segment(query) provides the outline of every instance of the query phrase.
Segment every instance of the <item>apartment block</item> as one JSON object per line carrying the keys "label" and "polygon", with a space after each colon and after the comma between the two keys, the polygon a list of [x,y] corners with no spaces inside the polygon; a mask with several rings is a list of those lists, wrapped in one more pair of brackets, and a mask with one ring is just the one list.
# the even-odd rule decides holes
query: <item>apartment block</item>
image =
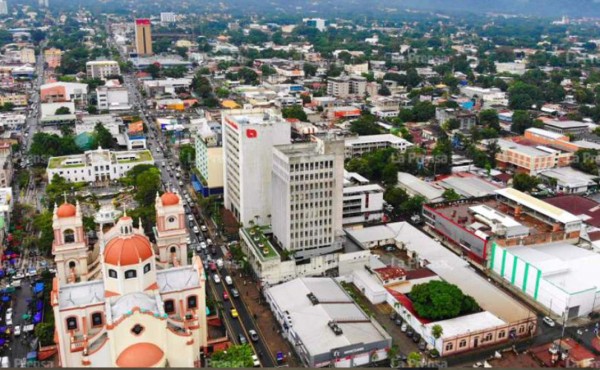
{"label": "apartment block", "polygon": [[86,63],[86,73],[88,78],[92,78],[105,79],[110,76],[117,76],[121,74],[120,68],[118,62],[110,60],[106,60],[104,61],[91,61]]}
{"label": "apartment block", "polygon": [[275,146],[273,150],[272,191],[272,225],[274,236],[283,249],[293,252],[296,259],[333,252],[342,246],[336,244],[336,237],[342,230],[343,187],[344,163],[344,140],[317,139],[316,142]]}
{"label": "apartment block", "polygon": [[330,78],[328,79],[327,90],[327,94],[332,96],[341,98],[351,96],[363,96],[366,91],[367,83],[366,78],[359,76],[339,76],[341,77]]}

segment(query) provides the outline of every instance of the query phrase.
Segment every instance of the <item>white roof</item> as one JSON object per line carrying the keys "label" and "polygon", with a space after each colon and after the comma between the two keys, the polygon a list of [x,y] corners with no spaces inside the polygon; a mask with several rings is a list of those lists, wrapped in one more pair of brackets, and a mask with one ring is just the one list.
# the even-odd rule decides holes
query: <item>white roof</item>
{"label": "white roof", "polygon": [[534,246],[523,246],[507,248],[507,252],[519,257],[524,261],[539,269],[542,273],[543,278],[565,292],[572,294],[591,289],[600,290],[600,275],[596,273],[599,265],[600,267],[600,254],[569,244],[563,243],[557,243]]}
{"label": "white roof", "polygon": [[552,139],[559,139],[563,137],[564,137],[564,135],[546,130],[545,130],[538,128],[530,128],[525,131],[536,135]]}
{"label": "white roof", "polygon": [[[299,278],[268,288],[267,293],[282,312],[288,312],[291,320],[293,330],[311,355],[321,354],[340,347],[363,343],[371,343],[386,340],[391,342],[391,337],[377,323],[372,321],[354,302],[338,284],[332,278]],[[333,320],[341,321],[348,320],[367,320],[359,322],[337,323],[344,333],[338,336],[328,327],[328,323]],[[319,300],[319,304],[313,305],[307,296],[311,292]]]}
{"label": "white roof", "polygon": [[89,282],[72,284],[60,285],[58,295],[58,299],[59,309],[64,309],[94,304],[105,301],[105,294],[103,280],[96,280]]}
{"label": "white roof", "polygon": [[495,327],[500,326],[506,323],[488,311],[484,311],[451,319],[434,322],[424,325],[429,329],[435,325],[440,325],[443,329],[442,338],[451,338],[455,336],[464,334],[467,327],[469,331],[474,332],[481,331]]}
{"label": "white roof", "polygon": [[562,121],[552,120],[554,121],[549,121],[545,122],[545,126],[546,125],[563,128],[568,128],[587,127],[588,125],[589,124],[583,122],[577,121],[568,120],[566,121]]}
{"label": "white roof", "polygon": [[160,292],[163,293],[185,289],[192,287],[200,287],[200,277],[199,272],[191,265],[187,266],[157,271],[156,276]]}
{"label": "white roof", "polygon": [[392,144],[403,144],[411,146],[413,144],[402,138],[392,134],[380,134],[378,135],[366,135],[353,137],[349,137],[345,139],[345,146],[351,146],[356,144],[369,143],[375,143],[384,142]]}
{"label": "white roof", "polygon": [[498,186],[477,177],[465,177],[451,176],[439,182],[440,185],[445,187],[454,189],[457,193],[467,197],[478,197],[493,194],[498,188]]}
{"label": "white roof", "polygon": [[409,173],[398,172],[397,176],[400,187],[404,187],[412,193],[421,195],[425,197],[429,201],[434,201],[441,200],[445,189],[440,189],[435,187],[429,183],[422,180]]}
{"label": "white roof", "polygon": [[119,297],[111,306],[111,316],[115,321],[135,307],[155,313],[162,314],[163,312],[159,305],[158,305],[156,297],[140,292],[133,292]]}
{"label": "white roof", "polygon": [[487,218],[493,221],[497,221],[508,228],[521,226],[521,224],[511,217],[500,212],[486,205],[478,205],[469,208],[470,210]]}
{"label": "white roof", "polygon": [[552,169],[540,172],[540,175],[551,178],[556,179],[558,183],[564,186],[576,187],[592,185],[595,184],[594,180],[597,176],[590,175],[572,168],[573,167],[561,167]]}
{"label": "white roof", "polygon": [[542,214],[552,219],[560,222],[564,224],[572,222],[580,222],[578,217],[557,207],[524,193],[513,188],[506,188],[494,191],[498,194],[517,203]]}
{"label": "white roof", "polygon": [[459,287],[464,293],[473,297],[482,309],[490,312],[505,322],[512,322],[525,319],[529,316],[529,311],[517,301],[506,293],[490,283],[471,268],[468,262],[464,260],[407,222],[397,222],[372,227],[368,227],[358,230],[344,230],[353,238],[360,241],[374,241],[392,238],[403,244],[406,249],[415,252],[419,259],[425,260],[430,264],[426,266],[444,280]]}

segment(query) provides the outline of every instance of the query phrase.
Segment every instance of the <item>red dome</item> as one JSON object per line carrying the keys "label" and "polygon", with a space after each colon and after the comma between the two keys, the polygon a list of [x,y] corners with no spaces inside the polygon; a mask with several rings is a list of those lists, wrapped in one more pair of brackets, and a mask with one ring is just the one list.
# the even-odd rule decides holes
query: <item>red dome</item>
{"label": "red dome", "polygon": [[123,351],[119,355],[116,361],[117,367],[134,368],[144,368],[156,366],[164,357],[164,352],[159,347],[154,344],[145,342],[146,343],[140,343],[134,344],[128,347]]}
{"label": "red dome", "polygon": [[57,214],[57,216],[60,218],[74,217],[76,214],[76,208],[73,204],[65,203],[58,207]]}
{"label": "red dome", "polygon": [[130,235],[113,238],[105,247],[104,254],[104,261],[108,264],[124,266],[137,264],[152,257],[153,253],[152,246],[146,237],[138,234],[134,234]]}
{"label": "red dome", "polygon": [[167,206],[179,204],[179,197],[175,194],[171,192],[165,192],[161,197],[161,199],[163,206]]}

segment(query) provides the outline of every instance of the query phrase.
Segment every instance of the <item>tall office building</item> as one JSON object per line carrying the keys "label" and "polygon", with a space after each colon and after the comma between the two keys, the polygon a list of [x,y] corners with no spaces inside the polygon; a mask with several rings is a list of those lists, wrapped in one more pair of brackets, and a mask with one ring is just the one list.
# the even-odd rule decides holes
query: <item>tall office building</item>
{"label": "tall office building", "polygon": [[273,154],[272,150],[273,146],[291,143],[291,131],[290,124],[284,120],[279,112],[271,109],[255,109],[251,110],[232,110],[223,113],[222,123],[223,131],[224,179],[224,206],[233,213],[239,222],[246,226],[253,222],[260,224],[268,224],[271,211],[271,175]]}
{"label": "tall office building", "polygon": [[8,7],[7,0],[0,0],[0,15],[7,15],[8,13]]}
{"label": "tall office building", "polygon": [[38,3],[38,4],[40,7],[44,7],[48,8],[49,6],[49,0],[39,0]]}
{"label": "tall office building", "polygon": [[275,146],[273,150],[272,181],[272,229],[277,241],[283,249],[293,252],[296,258],[307,258],[332,252],[342,247],[337,237],[342,231],[344,164],[344,141],[326,138],[314,142]]}
{"label": "tall office building", "polygon": [[136,19],[135,24],[135,42],[136,50],[138,54],[144,56],[153,54],[152,47],[151,24],[150,19]]}
{"label": "tall office building", "polygon": [[176,14],[172,12],[161,12],[160,15],[160,19],[161,23],[175,23],[176,21]]}

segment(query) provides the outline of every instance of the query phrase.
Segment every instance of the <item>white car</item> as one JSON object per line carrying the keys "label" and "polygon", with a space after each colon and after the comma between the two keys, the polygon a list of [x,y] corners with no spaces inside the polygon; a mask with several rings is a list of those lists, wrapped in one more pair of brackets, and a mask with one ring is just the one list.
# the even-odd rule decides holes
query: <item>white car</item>
{"label": "white car", "polygon": [[208,238],[206,241],[208,245],[212,245],[213,244],[212,240]]}
{"label": "white car", "polygon": [[217,284],[219,284],[221,282],[220,277],[216,274],[214,274],[213,277],[214,282]]}
{"label": "white car", "polygon": [[190,221],[194,221],[194,219],[193,215],[188,215],[188,220]]}
{"label": "white car", "polygon": [[187,245],[191,244],[191,238],[188,236],[186,239],[186,243]]}
{"label": "white car", "polygon": [[20,336],[21,332],[21,327],[22,326],[18,325],[14,328],[14,336]]}
{"label": "white car", "polygon": [[555,326],[555,322],[550,318],[551,317],[545,316],[542,320],[545,324],[551,327],[553,327]]}
{"label": "white car", "polygon": [[230,286],[233,285],[233,281],[231,277],[228,275],[224,277],[226,284]]}
{"label": "white car", "polygon": [[195,234],[199,234],[200,232],[199,228],[197,227],[199,226],[195,226],[193,227],[193,231]]}
{"label": "white car", "polygon": [[208,230],[207,226],[205,225],[201,225],[201,231],[203,232],[207,232]]}
{"label": "white car", "polygon": [[22,273],[20,272],[16,274],[15,274],[13,279],[21,279],[25,277],[26,276]]}
{"label": "white car", "polygon": [[9,316],[6,320],[6,325],[8,326],[12,326],[13,324],[12,319],[12,315],[10,318]]}
{"label": "white car", "polygon": [[200,244],[200,248],[203,250],[205,250],[207,248],[207,244],[205,242],[201,242]]}
{"label": "white car", "polygon": [[260,361],[258,359],[257,355],[253,354],[252,357],[253,367],[260,367]]}

